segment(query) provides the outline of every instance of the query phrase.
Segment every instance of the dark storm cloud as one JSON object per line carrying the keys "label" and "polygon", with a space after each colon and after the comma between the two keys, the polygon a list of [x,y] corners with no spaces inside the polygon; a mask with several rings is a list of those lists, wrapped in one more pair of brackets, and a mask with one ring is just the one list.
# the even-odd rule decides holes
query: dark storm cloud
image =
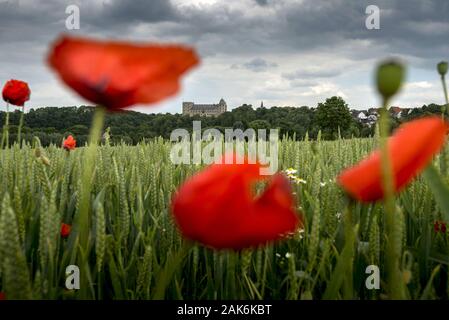
{"label": "dark storm cloud", "polygon": [[[0,82],[15,75],[26,77],[35,83],[44,84],[53,77],[44,63],[48,46],[60,33],[86,34],[96,37],[126,39],[152,39],[187,43],[196,47],[204,59],[215,56],[224,69],[229,69],[229,65],[254,71],[265,71],[281,77],[293,86],[301,86],[314,78],[332,80],[339,76],[343,70],[322,65],[310,66],[308,60],[299,60],[302,55],[316,56],[325,55],[329,63],[335,55],[336,65],[341,58],[362,64],[366,61],[378,60],[391,55],[401,56],[412,61],[413,65],[433,71],[436,62],[449,58],[449,0],[443,0],[219,0],[210,5],[194,5],[188,0],[104,0],[100,1],[74,0],[0,0]],[[77,4],[81,11],[81,31],[69,31],[65,29],[66,7],[71,4]],[[367,30],[365,26],[366,15],[365,10],[368,5],[377,5],[380,9],[380,30]],[[290,72],[282,68],[291,59],[299,59]],[[268,60],[273,60],[280,64],[277,68]],[[259,58],[248,61],[248,56]]]}
{"label": "dark storm cloud", "polygon": [[[93,12],[87,14],[87,22],[92,25],[101,28],[106,26],[113,27],[122,27],[125,25],[131,25],[137,23],[154,23],[173,20],[177,19],[177,13],[170,1],[164,0],[131,0],[117,0],[110,2],[105,2]],[[79,9],[83,10],[82,5]]]}
{"label": "dark storm cloud", "polygon": [[262,72],[276,67],[279,65],[276,63],[267,61],[267,60],[260,58],[255,58],[251,60],[242,64],[233,64],[230,69],[246,69],[255,72]]}
{"label": "dark storm cloud", "polygon": [[[309,52],[337,53],[336,50],[344,50],[348,57],[359,60],[383,57],[379,54],[388,55],[407,55],[426,59],[431,57],[448,55],[447,36],[448,32],[449,0],[431,0],[427,1],[413,0],[332,0],[307,0],[302,2],[277,0],[273,4],[271,14],[261,15],[252,15],[243,10],[231,9],[223,2],[202,10],[190,9],[179,13],[178,28],[167,30],[168,34],[176,33],[185,35],[189,40],[214,53],[253,53],[257,51],[262,53]],[[380,30],[369,30],[364,26],[367,16],[365,12],[367,5],[377,5],[380,9]]]}
{"label": "dark storm cloud", "polygon": [[341,74],[341,70],[324,69],[316,68],[314,69],[301,69],[294,72],[281,74],[285,79],[292,80],[298,79],[313,78],[329,78],[337,76]]}
{"label": "dark storm cloud", "polygon": [[[99,2],[85,1],[61,1],[53,0],[20,2],[16,0],[0,1],[0,40],[19,41],[46,38],[57,31],[64,31],[65,7],[69,4],[78,4],[81,11],[81,22],[85,32],[108,35],[130,35],[131,30],[140,24],[149,26],[153,33],[163,38],[179,38],[196,45],[207,54],[226,54],[280,52],[300,52],[317,51],[330,53],[334,50],[344,50],[345,45],[366,41],[370,42],[347,52],[353,59],[368,59],[376,56],[380,51],[395,54],[404,54],[424,58],[447,54],[448,50],[447,37],[448,32],[449,0],[431,0],[427,1],[415,0],[311,0],[299,1],[278,0],[269,2],[265,0],[248,0],[246,8],[232,8],[227,1],[218,1],[215,5],[198,7],[189,5],[178,6],[167,0],[115,0]],[[366,30],[365,25],[365,10],[368,5],[377,5],[381,10],[381,30]],[[252,14],[254,1],[263,6],[270,3],[268,14]],[[172,22],[163,28],[157,25],[162,22]]]}
{"label": "dark storm cloud", "polygon": [[264,6],[268,4],[268,0],[255,0],[259,5]]}
{"label": "dark storm cloud", "polygon": [[0,0],[0,40],[16,41],[33,40],[37,41],[62,32],[68,32],[65,28],[65,21],[67,17],[66,8],[70,5],[76,5],[80,8],[81,30],[73,33],[91,33],[108,35],[124,33],[132,27],[140,23],[146,23],[150,24],[174,20],[178,20],[176,11],[169,0],[131,0],[94,1],[80,0],[76,1],[70,0],[20,0]]}

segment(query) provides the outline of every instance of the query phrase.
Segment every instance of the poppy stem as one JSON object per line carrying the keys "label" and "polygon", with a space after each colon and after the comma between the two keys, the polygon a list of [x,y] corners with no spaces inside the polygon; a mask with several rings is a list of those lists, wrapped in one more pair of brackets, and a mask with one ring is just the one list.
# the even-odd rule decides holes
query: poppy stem
{"label": "poppy stem", "polygon": [[93,144],[97,145],[100,140],[101,136],[101,132],[103,128],[104,121],[105,115],[106,112],[104,107],[97,107],[95,110],[89,135],[89,145]]}
{"label": "poppy stem", "polygon": [[443,119],[446,112],[449,114],[449,101],[447,87],[444,73],[442,76],[441,74],[441,79],[444,93],[445,99],[445,104],[442,109],[442,115]]}
{"label": "poppy stem", "polygon": [[394,239],[396,238],[396,230],[395,226],[396,220],[396,209],[394,193],[394,183],[393,174],[388,143],[388,139],[390,127],[390,121],[387,107],[388,103],[388,99],[384,99],[383,107],[381,108],[379,125],[380,133],[380,142],[382,179],[384,198],[385,215],[387,239],[386,258],[388,281],[389,291],[391,299],[398,299],[402,298],[401,289],[401,281],[399,267],[399,257]]}
{"label": "poppy stem", "polygon": [[348,246],[348,259],[346,269],[346,278],[343,284],[343,289],[344,295],[346,299],[354,299],[354,294],[353,290],[354,288],[353,281],[354,255],[356,236],[353,216],[353,212],[355,208],[355,203],[351,198],[348,204],[343,218],[344,220],[345,246]]}
{"label": "poppy stem", "polygon": [[[447,111],[449,114],[449,102],[447,88],[446,84],[445,75],[441,73],[441,78],[445,99],[445,105],[442,106],[442,112],[441,116],[443,121],[445,120],[445,115]],[[447,148],[447,144],[445,144],[441,153],[440,164],[441,170],[444,176],[447,174],[447,154],[446,152]]]}
{"label": "poppy stem", "polygon": [[20,117],[18,131],[18,139],[19,147],[21,147],[22,143],[21,138],[21,134],[24,120],[24,116],[25,108],[26,107],[22,106],[22,111]]}
{"label": "poppy stem", "polygon": [[380,111],[380,120],[379,124],[380,136],[381,161],[382,165],[382,169],[383,187],[385,203],[387,210],[391,210],[394,211],[394,188],[393,175],[389,153],[388,146],[388,139],[390,128],[390,121],[387,107],[385,102]]}
{"label": "poppy stem", "polygon": [[8,147],[9,143],[9,104],[7,101],[6,106],[6,115],[5,122],[3,128],[2,140],[1,145],[1,149],[3,149],[5,145],[5,141],[6,143],[6,148]]}
{"label": "poppy stem", "polygon": [[[89,222],[91,201],[91,189],[95,166],[95,159],[97,152],[97,145],[100,138],[105,116],[105,110],[102,106],[95,109],[89,136],[89,144],[84,150],[83,159],[83,169],[81,179],[80,201],[79,211],[77,217],[78,221],[77,225],[80,248],[80,253],[77,257],[81,260],[79,265],[87,265],[87,261],[83,261],[88,257],[89,244],[90,224]],[[87,277],[83,276],[81,278],[81,286],[86,289],[88,288],[87,281]]]}

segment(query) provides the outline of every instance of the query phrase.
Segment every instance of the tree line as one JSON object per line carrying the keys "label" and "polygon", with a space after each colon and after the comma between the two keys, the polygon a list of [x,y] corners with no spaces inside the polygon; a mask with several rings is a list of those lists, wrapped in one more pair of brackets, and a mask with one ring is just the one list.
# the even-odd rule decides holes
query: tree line
{"label": "tree line", "polygon": [[[361,123],[352,117],[349,107],[341,97],[332,97],[312,108],[307,106],[295,107],[264,107],[254,108],[250,105],[245,104],[215,117],[188,116],[180,114],[147,114],[131,111],[107,113],[104,127],[109,129],[110,138],[112,143],[124,142],[130,144],[136,144],[144,139],[158,137],[169,138],[172,131],[178,128],[182,128],[192,131],[192,121],[200,119],[203,131],[209,128],[216,128],[224,132],[225,128],[240,129],[245,130],[249,128],[258,129],[278,129],[281,136],[289,136],[299,140],[304,138],[307,134],[310,139],[316,139],[319,131],[322,139],[335,139],[339,136],[343,138],[360,137],[368,137],[373,135],[374,127]],[[44,146],[52,144],[59,145],[64,138],[70,134],[74,136],[80,145],[84,145],[88,136],[94,108],[87,106],[79,107],[46,107],[31,109],[24,115],[23,137],[29,142],[36,135]],[[441,113],[441,105],[431,104],[416,109],[399,119],[392,119],[394,127],[405,121],[425,115]],[[21,112],[17,110],[10,113],[10,141],[15,141]],[[0,121],[4,124],[5,112],[0,112]]]}

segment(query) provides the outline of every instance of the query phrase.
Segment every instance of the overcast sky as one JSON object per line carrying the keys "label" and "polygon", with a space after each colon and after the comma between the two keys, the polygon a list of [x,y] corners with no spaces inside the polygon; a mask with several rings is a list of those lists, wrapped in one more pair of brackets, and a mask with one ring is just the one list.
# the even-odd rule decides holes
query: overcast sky
{"label": "overcast sky", "polygon": [[[352,109],[363,109],[379,105],[372,83],[374,67],[379,60],[393,56],[403,59],[408,65],[407,85],[393,105],[415,107],[434,102],[442,104],[444,96],[435,66],[440,60],[449,60],[449,0],[201,0],[5,0],[0,0],[0,84],[13,77],[29,82],[33,94],[27,107],[80,105],[88,104],[60,83],[44,62],[49,44],[62,32],[101,38],[129,40],[185,43],[196,47],[202,59],[201,66],[188,74],[183,81],[183,89],[178,95],[150,108],[139,106],[133,110],[148,112],[181,112],[181,102],[185,100],[200,103],[218,103],[221,97],[226,100],[230,109],[247,102],[258,108],[262,100],[265,106],[315,106],[326,98],[335,95],[342,96]],[[66,7],[72,4],[80,6],[81,30],[66,30]],[[368,30],[365,26],[367,5],[377,5],[380,9],[380,30]]]}

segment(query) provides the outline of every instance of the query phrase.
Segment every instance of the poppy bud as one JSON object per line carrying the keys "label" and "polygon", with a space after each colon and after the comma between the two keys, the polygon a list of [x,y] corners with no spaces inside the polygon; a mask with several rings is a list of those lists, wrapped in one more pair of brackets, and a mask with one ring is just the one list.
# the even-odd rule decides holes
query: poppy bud
{"label": "poppy bud", "polygon": [[445,61],[441,61],[443,62],[438,63],[437,67],[438,73],[442,76],[443,76],[447,73],[448,69],[448,62]]}
{"label": "poppy bud", "polygon": [[394,60],[390,60],[379,64],[376,75],[377,86],[378,92],[382,95],[384,99],[389,99],[398,92],[403,82],[405,73],[405,69],[402,64]]}

